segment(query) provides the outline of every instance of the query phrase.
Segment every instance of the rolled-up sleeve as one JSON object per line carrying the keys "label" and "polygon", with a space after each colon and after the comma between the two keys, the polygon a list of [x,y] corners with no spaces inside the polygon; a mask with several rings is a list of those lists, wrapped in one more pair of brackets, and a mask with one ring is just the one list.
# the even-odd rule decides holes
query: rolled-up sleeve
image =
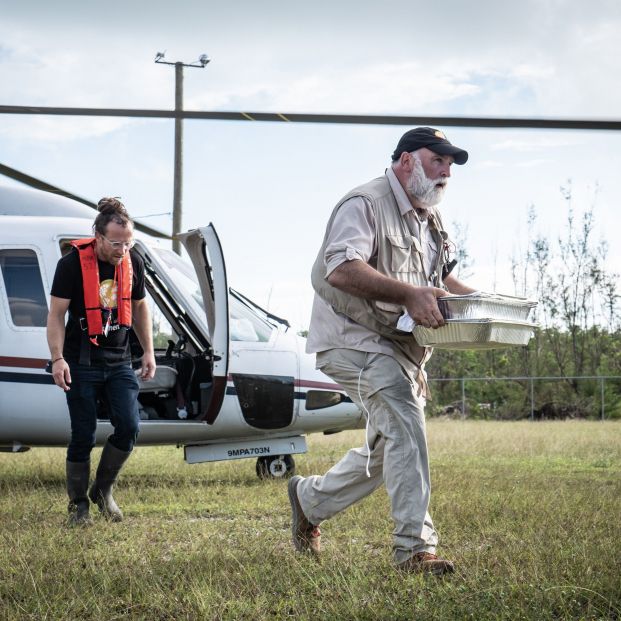
{"label": "rolled-up sleeve", "polygon": [[326,267],[326,278],[339,266],[346,261],[357,260],[368,262],[375,252],[375,218],[369,203],[361,197],[353,197],[344,202],[338,210],[332,222],[326,242],[324,259]]}

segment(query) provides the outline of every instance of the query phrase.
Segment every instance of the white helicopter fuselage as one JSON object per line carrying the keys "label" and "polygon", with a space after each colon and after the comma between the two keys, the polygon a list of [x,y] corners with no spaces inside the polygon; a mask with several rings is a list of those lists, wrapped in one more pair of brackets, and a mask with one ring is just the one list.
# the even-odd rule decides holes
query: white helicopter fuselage
{"label": "white helicopter fuselage", "polygon": [[[305,339],[227,286],[223,258],[219,261],[216,249],[209,246],[209,238],[217,238],[213,226],[186,233],[183,240],[193,264],[183,261],[151,237],[137,233],[135,249],[145,262],[146,290],[154,314],[158,371],[152,382],[141,382],[139,397],[141,420],[138,445],[183,445],[188,463],[258,456],[275,477],[285,472],[283,457],[306,451],[305,434],[316,432],[330,433],[363,426],[362,414],[338,385],[314,368],[314,356],[304,353]],[[0,449],[18,451],[31,446],[63,446],[69,442],[70,426],[65,394],[44,369],[49,357],[45,323],[55,268],[70,240],[92,236],[93,211],[71,200],[36,191],[0,188]],[[98,422],[97,443],[102,445],[113,430],[103,407]]]}

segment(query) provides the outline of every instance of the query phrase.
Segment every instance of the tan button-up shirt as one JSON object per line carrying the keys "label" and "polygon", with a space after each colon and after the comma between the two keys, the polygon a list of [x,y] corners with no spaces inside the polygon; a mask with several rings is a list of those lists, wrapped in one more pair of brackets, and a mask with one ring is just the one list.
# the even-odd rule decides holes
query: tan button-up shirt
{"label": "tan button-up shirt", "polygon": [[[410,367],[392,341],[353,321],[344,315],[336,312],[321,298],[315,294],[306,349],[307,353],[315,353],[334,348],[347,348],[374,353],[383,353],[397,358],[403,366]],[[353,260],[361,260],[369,264],[377,253],[374,214],[369,204],[361,197],[354,197],[343,203],[336,215],[329,233],[325,253],[326,277],[343,262]],[[387,168],[386,174],[401,214],[407,221],[411,231],[420,233],[419,238],[425,250],[424,270],[428,278],[437,259],[438,250],[429,230],[427,219],[418,217],[392,168]]]}

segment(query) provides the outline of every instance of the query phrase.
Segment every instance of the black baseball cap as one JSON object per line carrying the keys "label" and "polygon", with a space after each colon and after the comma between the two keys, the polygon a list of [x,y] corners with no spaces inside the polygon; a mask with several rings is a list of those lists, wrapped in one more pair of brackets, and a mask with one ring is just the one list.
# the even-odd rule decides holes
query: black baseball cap
{"label": "black baseball cap", "polygon": [[450,143],[442,131],[428,127],[420,127],[407,131],[401,138],[398,143],[397,147],[392,155],[392,161],[397,161],[403,152],[411,152],[419,149],[425,147],[438,154],[453,156],[455,163],[461,165],[466,163],[468,159],[468,152],[455,146]]}

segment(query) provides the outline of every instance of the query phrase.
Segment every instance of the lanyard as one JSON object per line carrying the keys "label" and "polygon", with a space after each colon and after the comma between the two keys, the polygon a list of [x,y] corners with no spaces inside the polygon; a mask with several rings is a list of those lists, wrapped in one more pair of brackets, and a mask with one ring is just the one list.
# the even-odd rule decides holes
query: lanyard
{"label": "lanyard", "polygon": [[[112,299],[115,294],[117,298],[117,309],[118,307],[118,272],[116,264],[114,270],[113,284],[109,301],[111,305]],[[107,316],[105,324],[103,328],[103,334],[106,338],[111,326],[112,314],[113,310],[111,306],[104,308],[107,312]]]}

